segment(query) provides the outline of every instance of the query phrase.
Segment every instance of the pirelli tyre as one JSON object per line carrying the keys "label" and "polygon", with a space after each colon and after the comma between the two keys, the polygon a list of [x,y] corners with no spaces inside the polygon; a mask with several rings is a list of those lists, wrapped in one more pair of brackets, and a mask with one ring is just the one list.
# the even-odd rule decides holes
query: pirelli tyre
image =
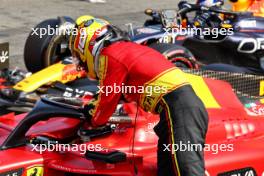
{"label": "pirelli tyre", "polygon": [[162,54],[169,60],[173,63],[175,64],[175,66],[183,68],[198,69],[199,67],[199,65],[196,60],[192,53],[186,48],[182,46],[174,44],[158,43],[154,43],[150,45],[150,47],[158,51]]}
{"label": "pirelli tyre", "polygon": [[70,50],[66,47],[68,46],[68,42],[65,36],[59,35],[58,28],[60,25],[62,20],[71,23],[75,23],[72,19],[68,17],[59,17],[56,19],[48,19],[41,22],[34,27],[31,31],[26,41],[24,49],[24,60],[26,68],[31,72],[36,72],[52,64],[57,62],[61,59],[70,54]]}

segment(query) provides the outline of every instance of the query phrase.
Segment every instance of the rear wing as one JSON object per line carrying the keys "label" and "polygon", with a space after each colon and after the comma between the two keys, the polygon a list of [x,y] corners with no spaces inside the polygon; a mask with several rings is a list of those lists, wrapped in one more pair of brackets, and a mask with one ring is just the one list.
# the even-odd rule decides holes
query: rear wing
{"label": "rear wing", "polygon": [[7,43],[0,43],[0,70],[3,69],[8,68],[9,66],[9,43],[5,42]]}

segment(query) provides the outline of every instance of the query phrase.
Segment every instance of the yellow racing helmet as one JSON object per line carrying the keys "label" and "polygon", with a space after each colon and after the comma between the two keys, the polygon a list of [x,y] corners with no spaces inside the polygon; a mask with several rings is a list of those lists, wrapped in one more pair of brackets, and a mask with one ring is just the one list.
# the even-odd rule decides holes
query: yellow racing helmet
{"label": "yellow racing helmet", "polygon": [[255,0],[230,0],[231,4],[232,2],[232,7],[233,11],[247,11],[250,6],[251,6],[254,1]]}
{"label": "yellow racing helmet", "polygon": [[95,69],[96,58],[100,53],[100,51],[102,47],[103,42],[107,36],[109,32],[108,31],[109,22],[105,20],[86,15],[87,16],[82,16],[77,19],[76,22],[76,26],[77,27],[72,30],[69,42],[70,48],[73,58],[76,58],[87,64],[88,72],[88,76],[92,78],[96,78],[96,74]]}

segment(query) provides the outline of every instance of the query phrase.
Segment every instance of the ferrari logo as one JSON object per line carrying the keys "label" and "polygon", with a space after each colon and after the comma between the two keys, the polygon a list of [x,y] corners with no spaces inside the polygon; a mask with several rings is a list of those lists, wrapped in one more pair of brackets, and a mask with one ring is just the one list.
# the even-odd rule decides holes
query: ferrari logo
{"label": "ferrari logo", "polygon": [[43,176],[43,172],[44,170],[42,166],[35,166],[33,167],[29,167],[31,168],[27,169],[27,176]]}

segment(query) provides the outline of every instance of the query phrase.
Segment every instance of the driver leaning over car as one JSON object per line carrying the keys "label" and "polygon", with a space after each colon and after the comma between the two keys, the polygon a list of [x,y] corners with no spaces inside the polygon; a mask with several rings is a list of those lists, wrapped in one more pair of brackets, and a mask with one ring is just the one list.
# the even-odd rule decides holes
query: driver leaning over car
{"label": "driver leaning over car", "polygon": [[[136,101],[140,107],[146,111],[160,114],[160,121],[154,129],[159,138],[158,147],[158,176],[204,176],[205,172],[204,159],[203,151],[185,151],[185,152],[165,150],[164,145],[184,143],[199,144],[204,145],[208,122],[208,117],[206,109],[186,79],[184,74],[181,70],[177,68],[158,52],[150,48],[130,42],[121,30],[109,24],[107,21],[89,16],[83,16],[76,20],[78,33],[70,35],[70,47],[74,58],[87,66],[87,72],[89,77],[99,80],[101,90],[96,97],[85,106],[87,110],[87,118],[94,127],[105,125],[115,109],[122,95],[128,101]],[[113,87],[132,86],[136,87],[136,92],[106,92],[106,87]],[[146,89],[152,90],[151,93],[146,91],[140,92],[137,88],[142,86]]]}

